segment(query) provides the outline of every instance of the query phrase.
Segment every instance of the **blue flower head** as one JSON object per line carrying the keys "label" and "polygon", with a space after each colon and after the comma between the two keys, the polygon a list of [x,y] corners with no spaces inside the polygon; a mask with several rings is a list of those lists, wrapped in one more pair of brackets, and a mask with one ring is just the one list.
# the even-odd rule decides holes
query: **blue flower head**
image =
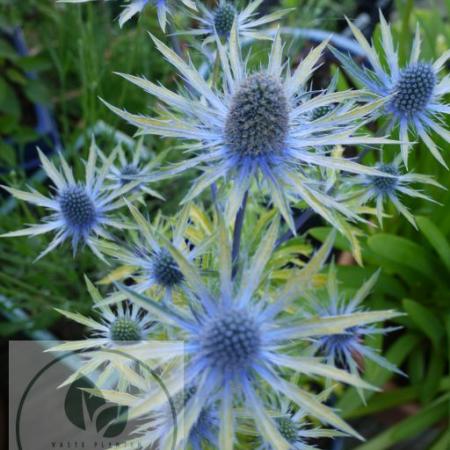
{"label": "blue flower head", "polygon": [[391,176],[357,176],[345,183],[351,187],[359,187],[360,193],[352,200],[359,205],[363,205],[375,201],[377,218],[381,226],[383,224],[384,210],[384,203],[389,202],[416,228],[415,218],[408,209],[402,202],[402,197],[418,198],[433,202],[434,200],[420,190],[414,187],[415,184],[426,184],[441,188],[443,187],[430,176],[410,172],[404,173],[401,161],[401,157],[397,157],[392,163],[380,163],[375,167],[382,173],[388,174]]}
{"label": "blue flower head", "polygon": [[[156,157],[145,163],[143,158],[148,157],[148,153],[144,149],[142,138],[132,149],[132,157],[128,157],[127,152],[120,144],[117,150],[118,158],[118,162],[112,165],[107,178],[110,182],[107,188],[111,190],[121,189],[125,185],[133,181],[142,179],[144,177],[149,181],[155,173],[156,169],[165,157],[168,152],[162,152]],[[149,187],[147,183],[140,182],[133,190],[134,193],[138,191],[160,199],[165,200],[159,193]],[[100,156],[104,162],[107,160],[107,156],[100,152]]]}
{"label": "blue flower head", "polygon": [[[368,346],[365,340],[368,336],[391,331],[395,328],[377,328],[372,325],[363,324],[349,327],[342,332],[319,337],[314,344],[316,352],[326,357],[328,362],[356,374],[360,370],[359,363],[364,357],[391,371],[402,373],[392,364]],[[353,314],[364,311],[360,304],[370,293],[377,281],[379,273],[378,271],[366,282],[362,286],[349,302],[338,290],[335,265],[333,263],[330,267],[328,278],[327,298],[324,303],[313,299],[314,312],[322,317],[329,317],[339,315]]]}
{"label": "blue flower head", "polygon": [[369,44],[359,29],[349,22],[354,35],[364,51],[372,68],[357,65],[351,57],[334,50],[335,54],[349,74],[356,80],[363,85],[365,89],[387,99],[387,103],[380,110],[380,114],[388,113],[391,117],[390,130],[395,126],[399,126],[399,132],[403,162],[407,166],[408,155],[410,144],[408,135],[410,130],[418,134],[434,156],[442,165],[447,166],[437,146],[430,136],[430,132],[435,132],[450,143],[450,133],[442,124],[444,115],[449,114],[450,108],[444,101],[444,96],[450,92],[450,79],[446,77],[441,78],[440,73],[450,55],[448,50],[432,64],[420,59],[421,43],[420,31],[418,25],[416,32],[409,60],[405,67],[400,67],[397,53],[390,28],[380,11],[380,18],[382,45],[386,62],[385,69],[374,46]]}
{"label": "blue flower head", "polygon": [[135,188],[139,181],[130,182],[111,192],[106,188],[106,181],[108,173],[116,156],[116,151],[112,152],[110,156],[104,160],[101,169],[96,168],[97,155],[99,151],[93,140],[89,153],[89,157],[86,166],[86,178],[85,182],[76,181],[73,173],[62,154],[60,154],[62,173],[55,166],[40,150],[39,155],[44,170],[54,184],[56,189],[55,195],[47,198],[33,189],[27,192],[4,186],[4,188],[15,197],[46,208],[52,213],[44,219],[44,223],[2,235],[3,237],[34,236],[54,231],[56,236],[47,248],[40,254],[39,259],[66,240],[71,239],[74,255],[76,252],[79,244],[86,244],[97,256],[102,257],[95,243],[94,235],[106,237],[110,234],[105,230],[106,226],[121,228],[125,226],[122,222],[110,216],[111,212],[125,205],[121,197],[129,193]]}
{"label": "blue flower head", "polygon": [[258,31],[258,26],[266,26],[282,18],[289,10],[283,10],[279,9],[267,15],[260,17],[255,17],[256,11],[264,0],[258,0],[252,1],[242,10],[237,9],[233,2],[225,0],[217,0],[217,7],[211,10],[202,2],[198,2],[199,15],[194,15],[194,19],[199,23],[199,26],[193,30],[186,32],[185,34],[199,35],[205,37],[204,44],[214,43],[217,39],[224,40],[229,39],[233,25],[236,21],[236,29],[239,36],[243,38],[262,39],[272,39],[265,29]]}
{"label": "blue flower head", "polygon": [[[319,448],[310,443],[317,439],[324,438],[333,438],[339,436],[344,436],[345,434],[332,429],[326,429],[318,427],[313,427],[308,422],[306,417],[307,415],[303,409],[297,408],[288,401],[282,401],[280,406],[276,401],[271,400],[269,403],[273,411],[274,419],[280,433],[286,440],[291,445],[290,450],[311,450]],[[327,389],[317,396],[317,399],[322,402],[326,400],[331,392],[331,390]],[[257,450],[274,450],[270,443],[264,442]]]}
{"label": "blue flower head", "polygon": [[[130,233],[130,240],[125,244],[120,244],[112,241],[100,240],[95,241],[101,252],[112,257],[121,264],[133,268],[131,272],[127,271],[125,275],[134,279],[133,289],[140,294],[150,290],[159,298],[160,296],[165,302],[171,301],[175,291],[184,290],[186,286],[185,281],[185,276],[163,240],[159,238],[155,230],[159,228],[160,232],[167,230],[171,235],[171,244],[184,255],[187,260],[192,261],[203,254],[212,242],[212,238],[206,240],[200,245],[191,248],[187,242],[185,233],[189,223],[189,217],[191,205],[187,204],[175,219],[175,226],[171,230],[171,224],[158,218],[155,223],[149,222],[139,211],[135,206],[129,204],[129,209],[136,225],[137,233]],[[127,298],[121,292],[110,297],[110,302],[115,302],[119,298]]]}
{"label": "blue flower head", "polygon": [[[132,299],[133,303],[146,309],[170,330],[170,336],[185,343],[182,349],[177,342],[164,342],[164,359],[185,357],[184,380],[167,380],[167,386],[173,386],[172,396],[177,395],[183,388],[195,384],[196,389],[185,408],[184,430],[188,433],[212,398],[217,399],[214,404],[219,418],[218,437],[219,448],[232,449],[235,435],[236,408],[243,403],[252,412],[260,435],[276,449],[289,450],[290,445],[267,410],[259,393],[262,386],[270,387],[276,395],[291,400],[309,414],[349,434],[358,435],[330,409],[325,406],[312,395],[285,378],[286,374],[298,373],[323,376],[364,388],[371,387],[357,376],[323,363],[317,358],[289,354],[286,344],[308,345],[311,337],[340,333],[349,328],[384,320],[398,315],[392,311],[366,312],[321,318],[307,318],[301,315],[290,316],[285,310],[301,295],[302,286],[306,287],[329,253],[334,240],[331,236],[322,248],[302,271],[294,271],[284,286],[278,288],[274,291],[260,286],[262,280],[267,278],[266,268],[278,235],[278,221],[272,224],[259,247],[242,272],[233,278],[232,272],[231,246],[224,220],[220,218],[217,239],[218,252],[214,254],[218,269],[218,280],[202,277],[198,270],[181,252],[167,241],[166,246],[177,263],[189,288],[186,307],[179,303],[167,303],[163,305],[126,287],[120,288]],[[138,399],[130,411],[130,418],[148,414],[166,404],[159,391]],[[173,436],[173,430],[161,438],[168,443]]]}
{"label": "blue flower head", "polygon": [[[143,134],[152,134],[189,141],[189,155],[196,154],[164,172],[169,177],[195,167],[202,170],[202,175],[198,177],[184,201],[192,199],[217,180],[230,181],[225,210],[226,222],[230,223],[235,216],[247,191],[255,184],[269,193],[272,201],[291,228],[295,229],[290,209],[291,202],[303,201],[337,228],[342,229],[336,215],[357,219],[357,214],[341,205],[324,190],[326,181],[321,169],[342,170],[353,173],[380,174],[376,171],[344,158],[330,156],[328,149],[336,145],[381,143],[390,141],[383,138],[373,138],[356,134],[363,120],[385,100],[379,100],[363,106],[354,106],[356,99],[361,99],[361,93],[357,91],[313,93],[307,90],[308,81],[316,68],[327,42],[322,43],[309,54],[291,74],[282,58],[283,47],[279,33],[274,40],[268,66],[254,72],[249,71],[243,57],[235,23],[226,47],[217,39],[218,52],[222,70],[222,82],[219,88],[205,80],[191,64],[184,61],[158,39],[153,38],[156,45],[170,63],[175,66],[192,89],[193,97],[175,93],[144,79],[128,75],[123,76],[160,100],[171,110],[170,118],[155,118],[132,114],[107,104],[113,111],[141,129]],[[315,118],[313,112],[319,108],[332,106],[327,114]]]}

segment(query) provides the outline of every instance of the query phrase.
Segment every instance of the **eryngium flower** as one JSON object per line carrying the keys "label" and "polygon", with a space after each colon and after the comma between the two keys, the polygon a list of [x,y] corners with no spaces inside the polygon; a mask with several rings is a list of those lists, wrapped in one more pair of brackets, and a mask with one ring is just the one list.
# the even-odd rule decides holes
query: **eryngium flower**
{"label": "eryngium flower", "polygon": [[226,0],[218,0],[218,4],[215,9],[211,10],[200,2],[198,4],[198,8],[200,15],[193,15],[200,25],[196,28],[184,34],[205,36],[204,44],[215,42],[217,37],[221,39],[228,39],[235,20],[238,34],[243,38],[264,39],[272,39],[266,31],[258,31],[257,28],[275,22],[284,16],[289,10],[277,10],[270,14],[256,18],[254,16],[258,8],[264,0],[256,0],[251,2],[240,12],[232,3]]}
{"label": "eryngium flower", "polygon": [[[113,164],[107,177],[110,182],[107,188],[111,190],[121,189],[125,185],[135,180],[139,180],[143,178],[150,179],[163,158],[165,157],[166,152],[162,152],[156,157],[145,164],[143,162],[143,146],[141,140],[132,151],[132,158],[128,159],[125,151],[119,144],[118,149],[118,164]],[[160,199],[165,200],[158,192],[152,189],[145,183],[140,183],[134,188],[133,192],[140,191],[144,193]],[[107,158],[103,152],[99,153],[104,162]]]}
{"label": "eryngium flower", "polygon": [[125,390],[129,385],[127,378],[126,367],[132,367],[136,364],[132,358],[122,357],[117,354],[106,351],[110,349],[124,352],[127,356],[133,356],[141,350],[148,351],[149,345],[151,350],[151,343],[147,340],[150,332],[155,323],[146,311],[127,301],[117,304],[113,309],[102,304],[104,300],[99,291],[86,276],[85,278],[87,287],[94,304],[98,307],[100,313],[98,318],[87,317],[80,314],[57,309],[56,310],[67,318],[88,328],[90,337],[84,340],[72,341],[57,345],[47,350],[53,352],[64,352],[83,351],[83,358],[84,362],[62,385],[68,385],[82,376],[91,376],[94,372],[98,372],[98,388],[109,381],[113,380],[119,390]]}
{"label": "eryngium flower", "polygon": [[[372,325],[363,324],[346,328],[343,333],[331,334],[319,337],[314,344],[317,353],[325,356],[329,363],[347,370],[354,374],[359,373],[359,363],[365,357],[386,369],[402,374],[396,367],[370,347],[364,342],[369,335],[383,334],[396,328],[378,328]],[[370,293],[378,280],[379,272],[374,273],[360,288],[349,302],[338,290],[336,271],[334,264],[332,264],[328,273],[327,292],[327,298],[324,303],[313,299],[314,313],[322,317],[329,317],[359,313],[363,311],[361,304]]]}
{"label": "eryngium flower", "polygon": [[3,234],[2,237],[33,236],[55,231],[56,236],[46,249],[39,255],[38,259],[54,249],[68,238],[72,241],[73,253],[75,254],[79,244],[86,244],[97,256],[102,257],[95,244],[93,238],[95,236],[110,237],[109,233],[105,230],[105,226],[123,229],[125,224],[119,220],[110,216],[110,213],[125,205],[121,197],[133,190],[139,182],[131,182],[112,192],[105,189],[105,181],[116,156],[115,150],[105,161],[99,170],[96,166],[98,150],[93,140],[90,148],[88,160],[86,166],[86,179],[84,183],[75,180],[73,172],[62,154],[60,154],[62,174],[39,149],[39,156],[43,169],[54,184],[56,191],[55,195],[46,197],[31,187],[29,192],[22,191],[11,187],[4,186],[2,187],[15,197],[35,205],[49,209],[52,213],[43,219],[44,223],[30,226],[21,230]]}
{"label": "eryngium flower", "polygon": [[[306,420],[306,414],[304,410],[300,408],[295,409],[295,405],[290,404],[288,401],[282,401],[280,407],[273,401],[274,405],[271,405],[275,422],[281,434],[291,445],[290,450],[308,450],[319,449],[313,444],[314,440],[325,438],[333,438],[339,436],[343,436],[346,434],[330,429],[325,429],[317,427],[312,427]],[[325,390],[316,398],[323,402],[329,396],[330,390]],[[263,443],[257,450],[273,450],[273,447],[268,443]]]}
{"label": "eryngium flower", "polygon": [[415,228],[416,226],[415,219],[408,209],[401,201],[402,196],[406,196],[423,199],[434,202],[432,198],[412,186],[418,183],[432,185],[441,188],[443,187],[431,177],[426,175],[418,174],[412,172],[404,173],[401,166],[401,158],[397,158],[390,164],[380,163],[375,167],[381,172],[385,172],[392,177],[376,176],[355,176],[349,183],[349,185],[363,187],[362,191],[355,199],[358,204],[363,205],[375,201],[377,218],[382,227],[384,212],[384,202],[391,202],[395,207]]}
{"label": "eryngium flower", "polygon": [[[119,25],[121,27],[134,16],[142,12],[147,5],[155,5],[157,9],[158,20],[161,28],[164,32],[167,24],[167,15],[171,13],[171,7],[170,3],[174,2],[180,4],[182,3],[190,9],[196,10],[195,3],[191,0],[126,0],[123,11],[119,17]],[[57,0],[61,3],[84,3],[96,0]]]}
{"label": "eryngium flower", "polygon": [[99,292],[90,281],[86,278],[87,287],[95,304],[100,312],[100,320],[84,316],[80,314],[57,309],[64,316],[76,322],[89,328],[91,338],[84,341],[71,342],[52,348],[52,351],[62,351],[86,349],[91,349],[95,347],[111,348],[143,342],[147,339],[150,329],[154,322],[146,311],[129,302],[123,302],[113,309],[100,303],[104,301]]}
{"label": "eryngium flower", "polygon": [[[135,269],[132,273],[127,272],[127,276],[132,276],[136,283],[132,288],[140,293],[156,288],[152,293],[166,301],[171,301],[174,289],[183,289],[185,285],[185,278],[179,266],[154,228],[153,224],[146,220],[136,207],[129,205],[130,211],[136,223],[137,233],[133,233],[130,242],[121,244],[108,241],[100,241],[96,242],[99,249],[105,254],[114,258],[119,262]],[[172,232],[171,244],[186,256],[187,260],[192,261],[206,251],[212,240],[207,241],[190,249],[186,241],[185,232],[189,222],[190,204],[186,206],[176,218],[176,224]],[[110,297],[111,302],[117,301],[118,297],[126,297],[121,292]],[[162,232],[163,224],[159,222],[160,232]],[[171,224],[167,224],[165,228],[170,229]]]}
{"label": "eryngium flower", "polygon": [[[195,382],[196,391],[185,407],[184,431],[187,435],[211,397],[216,398],[219,418],[219,449],[234,449],[235,422],[236,408],[244,404],[252,413],[260,434],[277,450],[288,450],[292,446],[282,435],[259,395],[259,389],[272,390],[281,397],[285,397],[304,409],[306,413],[347,433],[359,436],[353,429],[312,395],[288,380],[295,373],[324,376],[363,388],[372,388],[358,377],[330,365],[322,364],[319,359],[292,355],[286,347],[295,343],[297,349],[302,345],[308,346],[311,337],[340,333],[349,328],[385,320],[397,316],[394,311],[367,312],[306,319],[300,314],[292,316],[285,312],[301,294],[302,287],[306,287],[329,253],[334,239],[330,238],[302,271],[294,270],[285,285],[274,291],[259,289],[262,279],[269,274],[265,271],[278,235],[278,222],[273,222],[263,241],[241,274],[232,279],[231,245],[223,219],[220,219],[218,234],[218,284],[211,276],[203,278],[195,267],[176,249],[167,242],[168,247],[179,266],[193,294],[188,297],[188,308],[171,304],[162,305],[125,287],[121,287],[134,303],[146,309],[170,330],[170,336],[185,342],[183,355],[175,344],[170,352],[170,342],[164,343],[167,357],[177,358],[185,356],[184,380],[168,378],[165,383],[172,397]],[[164,394],[158,389],[135,401],[130,410],[130,418],[157,412],[166,402]],[[173,434],[163,436],[162,449],[165,442],[170,444]]]}
{"label": "eryngium flower", "polygon": [[410,147],[409,138],[409,131],[413,131],[420,136],[433,155],[442,165],[447,166],[429,132],[435,132],[450,143],[450,133],[442,124],[443,115],[450,113],[450,108],[444,101],[444,96],[450,92],[450,76],[440,78],[440,73],[450,55],[448,50],[432,64],[420,59],[421,41],[419,26],[417,28],[408,64],[404,67],[400,67],[390,28],[380,11],[382,43],[386,64],[386,70],[381,62],[374,45],[370,45],[359,29],[349,22],[351,28],[355,37],[363,49],[373,69],[356,64],[351,57],[334,50],[335,55],[341,62],[348,73],[368,90],[388,100],[385,106],[380,110],[380,114],[391,114],[391,128],[398,125],[403,160],[406,167]]}
{"label": "eryngium flower", "polygon": [[[351,144],[368,144],[392,142],[386,139],[355,135],[361,124],[360,120],[384,101],[377,101],[352,109],[335,107],[341,103],[361,98],[361,93],[350,91],[318,95],[313,98],[309,92],[304,92],[306,83],[313,73],[325,46],[326,41],[311,52],[292,74],[282,59],[282,44],[279,34],[275,38],[267,68],[253,73],[247,73],[246,63],[242,57],[235,25],[226,48],[217,40],[222,70],[222,89],[211,86],[192,65],[185,62],[158,39],[153,38],[156,45],[170,63],[174,65],[198,96],[194,98],[172,92],[145,79],[128,75],[121,75],[168,105],[171,114],[159,119],[132,114],[107,104],[117,114],[142,129],[142,134],[153,134],[190,141],[188,152],[197,154],[167,172],[168,177],[196,166],[204,172],[196,181],[184,201],[190,200],[216,181],[223,178],[231,179],[232,185],[225,214],[228,222],[235,216],[252,181],[261,175],[261,185],[265,185],[273,201],[291,228],[295,228],[288,205],[293,196],[297,202],[300,198],[338,228],[340,224],[334,219],[333,212],[338,211],[355,219],[355,214],[321,191],[322,180],[317,179],[318,175],[310,172],[320,167],[359,173],[376,174],[374,170],[342,158],[328,157],[328,146]],[[313,121],[312,114],[318,107],[334,105],[333,112]]]}

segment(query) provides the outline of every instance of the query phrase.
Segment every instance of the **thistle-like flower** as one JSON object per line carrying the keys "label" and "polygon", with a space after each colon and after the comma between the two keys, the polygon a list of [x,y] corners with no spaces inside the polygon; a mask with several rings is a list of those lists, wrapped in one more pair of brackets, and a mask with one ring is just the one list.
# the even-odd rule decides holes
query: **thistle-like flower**
{"label": "thistle-like flower", "polygon": [[39,156],[43,169],[54,184],[56,191],[55,195],[46,197],[31,187],[29,192],[22,191],[11,187],[4,186],[2,187],[15,197],[35,205],[49,209],[52,213],[43,219],[44,223],[30,226],[24,229],[3,234],[1,237],[34,236],[50,232],[56,232],[56,236],[45,250],[39,255],[38,259],[54,249],[67,239],[71,239],[74,255],[76,252],[79,244],[86,244],[98,257],[103,258],[94,241],[94,236],[110,237],[105,228],[107,226],[122,229],[126,226],[122,221],[110,216],[110,213],[122,207],[125,203],[121,197],[132,191],[140,182],[131,182],[112,192],[105,190],[105,181],[116,156],[115,150],[105,161],[99,170],[96,166],[98,150],[94,141],[92,142],[86,167],[86,179],[84,183],[75,180],[73,172],[62,154],[60,154],[62,174],[39,149]]}
{"label": "thistle-like flower", "polygon": [[418,174],[412,172],[402,173],[401,157],[397,157],[392,163],[388,164],[384,163],[380,163],[376,166],[379,171],[388,173],[392,177],[374,176],[355,176],[349,183],[353,186],[358,186],[363,188],[362,192],[353,199],[361,206],[375,200],[377,217],[381,227],[383,223],[384,209],[384,204],[386,201],[391,202],[400,213],[416,228],[415,218],[401,201],[401,196],[406,196],[423,199],[434,202],[432,198],[412,186],[417,183],[432,185],[441,188],[443,187],[431,177],[426,175]]}
{"label": "thistle-like flower", "polygon": [[[185,278],[179,266],[155,230],[154,224],[150,223],[139,211],[136,207],[129,205],[130,212],[135,220],[138,232],[131,237],[132,242],[125,244],[119,244],[108,241],[97,241],[98,248],[105,254],[114,257],[117,261],[134,269],[133,273],[127,273],[127,276],[131,275],[135,282],[133,289],[140,293],[156,288],[156,293],[166,302],[172,300],[173,290],[185,289]],[[172,233],[171,244],[185,256],[187,260],[192,261],[206,251],[212,240],[207,240],[203,244],[190,248],[186,241],[185,232],[189,222],[189,215],[190,205],[186,205],[177,218],[175,227]],[[118,293],[110,297],[111,302],[116,302],[118,297],[125,298],[124,294]],[[164,224],[159,224],[160,234]]]}
{"label": "thistle-like flower", "polygon": [[200,23],[199,27],[183,34],[188,34],[198,36],[205,36],[204,44],[212,43],[216,41],[217,37],[221,39],[228,39],[230,35],[234,21],[236,21],[236,28],[239,35],[244,38],[263,39],[272,39],[268,33],[264,31],[258,31],[257,28],[275,22],[284,16],[290,10],[277,10],[270,14],[256,18],[254,17],[257,9],[264,0],[256,0],[249,3],[246,8],[240,11],[234,6],[232,2],[225,0],[217,0],[218,4],[215,9],[211,10],[206,7],[203,3],[199,2],[197,4],[200,15],[194,15],[194,19]]}
{"label": "thistle-like flower", "polygon": [[[272,408],[275,422],[281,434],[291,445],[290,450],[311,450],[319,448],[311,444],[311,441],[322,438],[332,438],[346,434],[330,429],[325,429],[317,427],[312,428],[306,419],[305,410],[297,408],[288,401],[284,400],[278,406],[276,401],[272,401],[274,404]],[[329,396],[329,389],[317,396],[318,401],[323,401]],[[273,447],[268,443],[263,443],[257,450],[273,450]]]}
{"label": "thistle-like flower", "polygon": [[96,371],[100,371],[97,383],[99,387],[111,379],[115,379],[119,390],[125,390],[129,383],[126,378],[127,374],[122,367],[134,367],[135,361],[131,358],[124,357],[104,350],[110,349],[123,351],[125,356],[130,355],[141,357],[140,351],[151,351],[151,342],[148,341],[148,337],[155,323],[146,311],[127,301],[117,304],[114,309],[104,305],[104,299],[98,290],[86,276],[85,278],[88,290],[94,303],[97,307],[100,314],[98,319],[67,311],[56,309],[61,314],[71,320],[89,328],[89,338],[84,340],[67,342],[53,347],[47,350],[53,352],[64,352],[83,351],[83,357],[86,361],[63,383],[66,385],[83,376],[90,376]]}
{"label": "thistle-like flower", "polygon": [[[235,409],[241,401],[253,414],[259,433],[277,450],[289,450],[291,445],[280,432],[275,421],[266,410],[258,392],[260,388],[271,389],[281,397],[285,397],[304,409],[306,413],[347,433],[359,436],[353,429],[312,395],[285,378],[286,374],[298,373],[323,376],[364,388],[373,388],[356,376],[326,364],[321,364],[320,359],[290,354],[285,344],[308,345],[311,337],[339,333],[349,328],[385,320],[399,315],[393,311],[368,312],[309,319],[284,313],[301,294],[302,286],[306,287],[329,253],[335,238],[330,237],[322,248],[301,271],[294,271],[284,286],[273,292],[268,289],[259,289],[262,279],[268,275],[265,271],[278,235],[277,220],[271,225],[259,247],[240,276],[232,277],[231,247],[224,220],[220,219],[217,241],[218,245],[217,265],[219,272],[219,283],[210,277],[203,279],[195,266],[167,241],[167,246],[180,268],[193,294],[189,298],[189,307],[180,307],[173,304],[163,305],[126,287],[120,287],[135,304],[146,309],[171,330],[171,334],[185,343],[183,355],[176,345],[170,350],[170,341],[164,343],[167,357],[185,357],[184,378],[166,379],[165,384],[172,397],[195,382],[196,391],[185,407],[184,431],[187,435],[211,397],[217,398],[218,415],[220,419],[218,440],[220,449],[232,449],[234,444],[234,429]],[[159,388],[136,400],[130,410],[130,418],[150,414],[154,409],[158,410],[168,401]],[[171,443],[172,432],[163,437],[163,442]],[[211,286],[205,284],[209,279]]]}
{"label": "thistle-like flower", "polygon": [[[113,309],[108,306],[104,305],[104,301],[99,292],[91,282],[86,278],[87,286],[95,305],[100,312],[100,320],[96,320],[79,314],[57,309],[57,311],[66,317],[82,325],[87,326],[90,330],[90,338],[82,341],[64,344],[53,348],[52,351],[82,350],[91,349],[95,347],[110,348],[140,343],[146,341],[151,327],[154,323],[146,311],[136,306],[129,302],[123,302]],[[76,348],[71,347],[73,344]]]}
{"label": "thistle-like flower", "polygon": [[[369,335],[384,334],[397,328],[377,328],[371,324],[353,326],[345,329],[342,333],[332,334],[319,337],[315,342],[313,347],[317,353],[326,357],[328,363],[344,368],[354,374],[359,372],[361,359],[366,358],[387,369],[402,374],[400,370],[394,365],[367,345],[364,341]],[[370,293],[378,280],[379,272],[374,273],[360,288],[349,302],[343,295],[339,293],[335,267],[333,263],[329,268],[327,287],[327,297],[324,303],[313,297],[314,313],[323,318],[342,315],[350,315],[364,311],[361,304]]]}
{"label": "thistle-like flower", "polygon": [[[128,21],[136,15],[141,13],[147,5],[155,5],[157,9],[158,20],[161,28],[165,32],[167,23],[167,15],[171,13],[170,3],[173,2],[180,4],[182,3],[190,9],[196,10],[196,4],[191,0],[126,0],[123,11],[120,15],[118,21],[121,28]],[[61,3],[84,3],[96,0],[57,0]]]}
{"label": "thistle-like flower", "polygon": [[[167,152],[162,152],[155,158],[145,164],[142,162],[143,156],[143,146],[141,140],[133,150],[133,154],[131,160],[127,158],[126,153],[120,145],[117,150],[118,156],[118,164],[113,164],[107,177],[110,183],[106,188],[114,191],[120,189],[127,184],[135,180],[139,180],[143,178],[150,179]],[[145,183],[139,183],[134,189],[134,191],[139,191],[160,199],[165,200],[158,192],[152,189]],[[100,155],[103,161],[107,161],[107,157],[100,151]]]}
{"label": "thistle-like flower", "polygon": [[409,137],[409,130],[413,131],[418,134],[436,159],[443,165],[447,167],[445,162],[437,146],[430,136],[430,132],[435,132],[450,143],[450,133],[442,124],[442,116],[450,113],[450,107],[444,101],[444,96],[450,92],[450,76],[445,76],[441,80],[439,75],[450,55],[448,50],[432,64],[420,59],[421,41],[419,27],[417,27],[413,44],[408,64],[404,67],[400,67],[397,53],[390,28],[380,11],[380,20],[382,39],[382,43],[387,69],[383,67],[374,45],[370,45],[359,29],[349,22],[350,26],[355,37],[363,49],[372,67],[371,69],[356,64],[351,57],[334,50],[335,54],[349,74],[368,90],[388,100],[384,107],[380,109],[380,114],[391,114],[390,127],[398,126],[403,160],[406,167],[410,148]]}
{"label": "thistle-like flower", "polygon": [[193,98],[174,93],[145,79],[128,75],[121,75],[165,103],[173,113],[158,119],[132,114],[108,104],[110,109],[131,123],[141,128],[143,134],[151,134],[191,141],[188,151],[197,155],[165,172],[170,176],[194,167],[204,170],[184,200],[190,200],[219,179],[226,178],[232,181],[231,191],[227,197],[225,216],[228,223],[235,216],[253,180],[261,178],[259,185],[267,188],[273,202],[293,230],[295,226],[292,220],[289,203],[301,199],[335,226],[340,227],[332,212],[337,211],[354,219],[356,213],[340,205],[320,189],[322,182],[310,173],[315,168],[324,167],[374,175],[379,172],[343,158],[334,158],[328,155],[325,146],[352,144],[372,144],[393,142],[386,139],[355,135],[364,118],[385,100],[380,100],[349,110],[334,107],[333,112],[315,120],[311,118],[312,111],[320,107],[339,104],[361,98],[361,92],[350,91],[313,96],[304,92],[307,81],[313,73],[325,46],[326,41],[312,51],[291,75],[282,60],[282,44],[279,34],[275,38],[267,68],[249,74],[242,56],[235,24],[226,48],[217,40],[223,78],[222,90],[212,87],[192,66],[184,61],[158,39],[153,38],[156,45],[170,63],[176,67],[199,97]]}

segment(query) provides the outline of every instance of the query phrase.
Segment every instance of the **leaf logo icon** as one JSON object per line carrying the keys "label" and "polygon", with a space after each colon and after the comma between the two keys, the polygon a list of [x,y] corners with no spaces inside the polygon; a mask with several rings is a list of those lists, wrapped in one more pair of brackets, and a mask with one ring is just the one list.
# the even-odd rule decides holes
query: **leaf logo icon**
{"label": "leaf logo icon", "polygon": [[72,383],[66,395],[64,407],[66,416],[71,423],[78,428],[84,431],[95,429],[96,432],[101,434],[104,438],[114,438],[119,436],[125,429],[127,425],[126,415],[129,408],[112,403],[107,402],[102,398],[87,392],[83,389],[94,389],[95,387],[87,378],[80,378]]}

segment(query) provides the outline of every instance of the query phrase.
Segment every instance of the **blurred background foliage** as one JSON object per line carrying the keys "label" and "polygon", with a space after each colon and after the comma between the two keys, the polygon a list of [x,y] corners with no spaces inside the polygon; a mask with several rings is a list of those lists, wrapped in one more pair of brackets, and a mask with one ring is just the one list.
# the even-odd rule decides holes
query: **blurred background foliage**
{"label": "blurred background foliage", "polygon": [[[39,144],[48,154],[61,147],[74,167],[80,169],[90,137],[93,133],[106,153],[119,141],[127,142],[134,130],[108,111],[97,98],[103,97],[113,104],[144,113],[155,107],[151,99],[112,72],[139,74],[175,87],[177,80],[151,44],[146,30],[162,37],[153,8],[147,8],[141,17],[120,30],[115,19],[120,11],[120,2],[75,5],[55,5],[55,0],[0,0],[0,183],[21,187],[27,183],[42,191],[48,186],[37,166],[35,146]],[[367,396],[367,405],[363,404],[356,391],[350,389],[343,392],[336,404],[346,418],[352,420],[372,438],[363,443],[335,441],[334,447],[361,450],[404,449],[447,450],[450,446],[450,191],[429,188],[438,205],[413,198],[407,205],[417,218],[417,230],[392,210],[382,229],[368,226],[361,242],[364,267],[354,264],[347,241],[339,238],[336,244],[336,257],[341,288],[352,292],[379,267],[383,270],[376,289],[367,303],[368,308],[394,308],[403,310],[408,314],[397,322],[404,328],[383,339],[380,335],[374,343],[409,376],[403,379],[368,362],[363,375],[373,383],[385,387],[383,392]],[[87,313],[91,305],[82,281],[84,272],[92,279],[102,279],[107,273],[88,252],[83,252],[74,260],[67,245],[34,264],[35,257],[48,242],[43,238],[0,240],[0,312],[5,320],[0,323],[0,335],[15,337],[22,331],[51,330],[61,339],[80,338],[83,331],[67,324],[54,313],[53,307]],[[399,40],[401,57],[405,58],[409,50],[416,21],[420,23],[423,33],[423,53],[426,59],[434,59],[450,47],[450,0],[441,1],[285,0],[264,2],[263,9],[286,7],[295,8],[282,24],[294,28],[319,28],[348,35],[343,15],[361,20],[367,35],[380,33],[376,26],[378,6],[389,13]],[[278,268],[287,260],[301,266],[313,250],[313,246],[324,239],[329,230],[314,218],[306,224],[302,235],[284,244],[276,254]],[[34,222],[37,211],[23,203],[16,203],[0,193],[0,232],[19,228],[25,223]],[[160,208],[165,215],[173,214],[189,179],[184,176],[158,186],[168,201],[149,200],[147,206],[150,212]],[[432,174],[448,189],[449,173],[436,162],[424,146],[417,144],[409,165],[415,172]],[[256,240],[270,214],[252,210],[245,231],[247,238]],[[314,43],[305,39],[294,41],[287,38],[292,59],[295,63]],[[324,86],[337,67],[329,54],[314,83]],[[157,154],[172,147],[172,141],[146,137],[145,144]],[[193,234],[209,229],[206,216],[200,209],[193,212]],[[174,17],[176,28],[184,29],[192,25],[185,14]],[[252,51],[256,61],[266,44],[260,42]],[[201,52],[191,48],[194,61],[202,63]],[[350,86],[353,81],[340,76],[340,87]],[[182,38],[183,51],[192,46],[192,41]],[[446,161],[450,161],[444,141],[440,141]],[[376,162],[376,154],[367,154],[365,162]],[[389,158],[396,149],[386,148],[385,155]],[[22,319],[17,314],[17,308],[27,312]],[[178,157],[175,149],[169,156],[172,161]]]}

